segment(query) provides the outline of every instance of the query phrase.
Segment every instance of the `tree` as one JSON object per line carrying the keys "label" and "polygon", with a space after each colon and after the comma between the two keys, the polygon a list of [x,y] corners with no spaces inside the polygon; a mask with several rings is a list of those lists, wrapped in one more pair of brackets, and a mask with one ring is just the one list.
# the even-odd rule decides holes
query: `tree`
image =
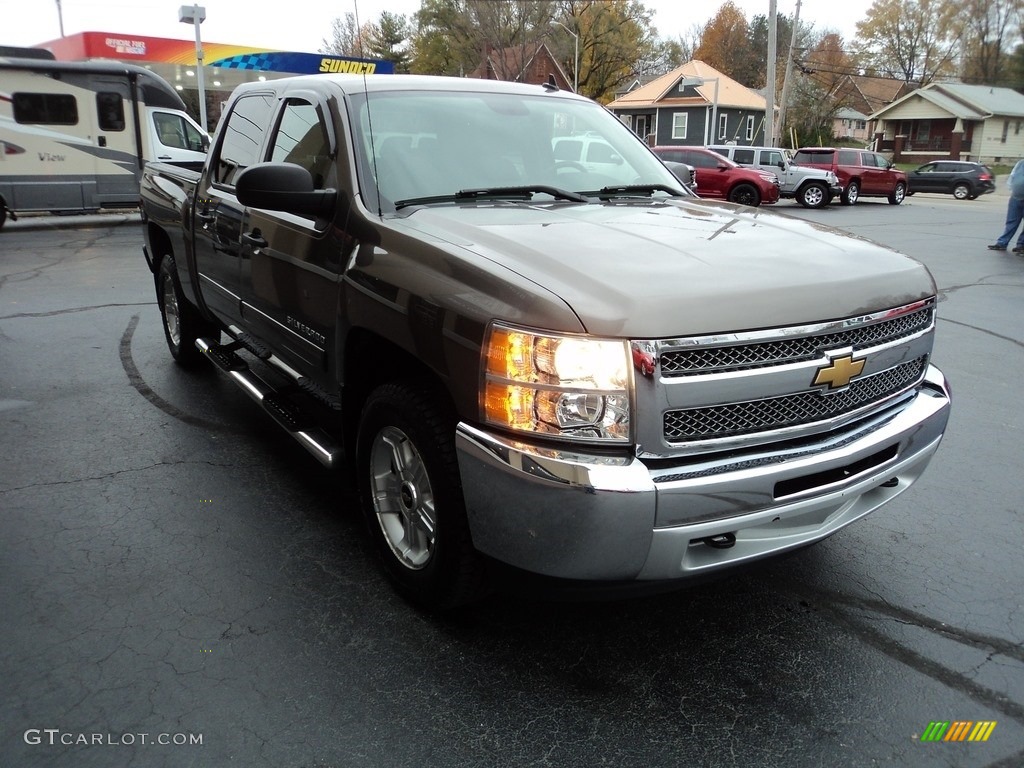
{"label": "tree", "polygon": [[366,55],[372,58],[384,59],[393,62],[396,72],[409,73],[409,55],[405,45],[410,36],[411,31],[405,16],[383,11],[377,24],[369,25],[365,43]]}
{"label": "tree", "polygon": [[368,25],[364,25],[360,28],[353,13],[349,12],[345,14],[344,18],[335,18],[332,23],[332,34],[330,39],[323,39],[320,52],[342,56],[355,57],[362,57],[368,32]]}
{"label": "tree", "polygon": [[[608,102],[614,98],[615,89],[624,81],[644,73],[644,65],[657,57],[657,40],[651,22],[651,12],[636,0],[560,0],[556,20],[579,35],[580,69],[578,76],[579,92],[599,101]],[[574,41],[570,39],[554,49],[561,52],[560,61],[567,62],[566,71],[572,72],[574,54],[573,47]],[[558,29],[564,38],[566,32],[555,24],[552,37]]]}
{"label": "tree", "polygon": [[965,82],[995,85],[1009,85],[1014,81],[1010,64],[1012,53],[1011,44],[1016,36],[1017,28],[1024,20],[1024,0],[963,0],[958,21],[964,32],[963,39],[961,75]]}
{"label": "tree", "polygon": [[955,71],[955,53],[961,37],[956,21],[960,0],[876,0],[869,9],[865,19],[856,25],[861,44],[857,47],[865,62],[875,71],[883,75],[901,79],[905,82],[926,85],[939,77],[952,76]]}
{"label": "tree", "polygon": [[[760,80],[763,85],[763,77],[751,72],[757,68],[757,54],[751,47],[748,22],[732,0],[727,0],[704,28],[700,43],[693,56],[748,87],[756,84]],[[764,69],[764,58],[760,58],[760,71]]]}

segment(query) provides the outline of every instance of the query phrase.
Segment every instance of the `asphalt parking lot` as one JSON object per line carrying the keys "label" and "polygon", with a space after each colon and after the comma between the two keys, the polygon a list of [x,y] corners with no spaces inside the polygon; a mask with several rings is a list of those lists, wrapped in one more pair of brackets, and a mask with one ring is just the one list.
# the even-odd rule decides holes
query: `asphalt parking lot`
{"label": "asphalt parking lot", "polygon": [[[1024,401],[1016,387],[1024,378],[1024,257],[985,250],[1002,229],[1006,197],[996,193],[972,202],[918,194],[899,207],[876,201],[812,211],[782,202],[778,212],[848,229],[925,261],[938,281],[941,299],[935,362],[952,381],[955,407],[945,442],[919,484],[881,510],[809,550],[725,580],[670,594],[620,602],[560,603],[498,593],[474,610],[444,620],[419,613],[394,594],[379,572],[345,479],[328,473],[213,371],[187,375],[169,361],[145,261],[137,214],[24,218],[0,231],[0,672],[0,766],[270,766],[284,768],[359,766],[1024,766]],[[930,742],[925,732],[935,720],[995,724],[985,742]]]}

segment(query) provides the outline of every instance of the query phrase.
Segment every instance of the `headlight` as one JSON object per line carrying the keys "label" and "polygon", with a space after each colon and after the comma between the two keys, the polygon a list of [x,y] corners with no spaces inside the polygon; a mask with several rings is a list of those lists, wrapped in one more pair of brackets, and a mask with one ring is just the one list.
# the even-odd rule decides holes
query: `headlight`
{"label": "headlight", "polygon": [[628,443],[631,439],[630,426],[629,366],[626,342],[540,333],[491,324],[485,341],[482,410],[483,421],[493,425],[518,431],[585,441]]}

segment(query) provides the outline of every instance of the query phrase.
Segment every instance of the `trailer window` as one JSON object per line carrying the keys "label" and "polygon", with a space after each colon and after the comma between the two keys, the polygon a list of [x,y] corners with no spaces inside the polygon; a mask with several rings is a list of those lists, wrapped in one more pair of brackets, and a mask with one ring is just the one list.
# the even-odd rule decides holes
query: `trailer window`
{"label": "trailer window", "polygon": [[113,92],[99,92],[96,96],[98,120],[100,130],[119,132],[125,130],[124,105],[120,94]]}
{"label": "trailer window", "polygon": [[76,125],[78,121],[77,103],[74,96],[66,94],[38,93],[28,93],[22,92],[12,94],[13,110],[15,121],[20,124]]}

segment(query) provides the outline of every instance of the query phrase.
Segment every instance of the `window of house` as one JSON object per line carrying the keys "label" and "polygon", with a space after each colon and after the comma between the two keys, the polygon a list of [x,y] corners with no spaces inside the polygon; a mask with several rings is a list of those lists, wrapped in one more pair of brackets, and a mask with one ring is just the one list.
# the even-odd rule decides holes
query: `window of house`
{"label": "window of house", "polygon": [[22,93],[12,94],[13,113],[15,121],[20,124],[78,125],[77,103],[74,96],[67,94],[37,93]]}
{"label": "window of house", "polygon": [[262,145],[264,132],[271,119],[275,102],[271,94],[256,94],[243,97],[236,101],[222,133],[217,161],[214,166],[214,183],[232,186],[237,176],[241,171],[260,160],[259,151]]}
{"label": "window of house", "polygon": [[1001,143],[1006,143],[1008,136],[1010,121],[1008,120],[1004,120],[1004,124],[1001,139]]}
{"label": "window of house", "polygon": [[748,141],[752,141],[754,136],[754,128],[755,120],[754,116],[748,116],[746,126],[746,138]]}
{"label": "window of house", "polygon": [[672,130],[672,139],[687,139],[687,132],[688,114],[684,112],[673,113]]}
{"label": "window of house", "polygon": [[119,132],[125,130],[124,105],[120,94],[112,92],[99,92],[96,96],[97,111],[99,128],[105,131]]}
{"label": "window of house", "polygon": [[922,142],[928,141],[930,137],[930,120],[922,120],[917,124],[916,133],[916,140]]}
{"label": "window of house", "polygon": [[728,121],[728,116],[725,114],[719,114],[719,139],[725,139],[727,135]]}

